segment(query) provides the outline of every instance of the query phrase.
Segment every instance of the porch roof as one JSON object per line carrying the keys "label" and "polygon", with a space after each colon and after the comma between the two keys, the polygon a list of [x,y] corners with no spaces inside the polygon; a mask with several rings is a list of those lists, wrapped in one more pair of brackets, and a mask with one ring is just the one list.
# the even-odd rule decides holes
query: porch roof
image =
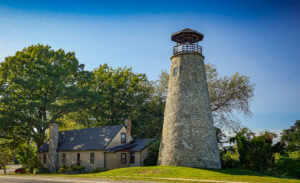
{"label": "porch roof", "polygon": [[129,152],[139,152],[143,150],[157,140],[158,139],[152,138],[150,139],[137,139],[128,144],[125,144],[113,147],[105,150],[105,152],[114,152],[123,151],[125,150]]}

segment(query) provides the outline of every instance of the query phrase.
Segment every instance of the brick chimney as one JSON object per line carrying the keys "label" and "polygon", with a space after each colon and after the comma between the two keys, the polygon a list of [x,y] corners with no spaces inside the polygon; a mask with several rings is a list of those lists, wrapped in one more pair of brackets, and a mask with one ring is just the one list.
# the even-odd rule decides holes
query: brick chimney
{"label": "brick chimney", "polygon": [[56,172],[58,168],[58,156],[57,152],[58,144],[58,126],[59,128],[58,124],[53,123],[49,125],[49,146],[48,157],[49,159],[48,168],[50,172]]}
{"label": "brick chimney", "polygon": [[125,124],[127,131],[127,136],[131,136],[131,120],[127,119],[125,120]]}

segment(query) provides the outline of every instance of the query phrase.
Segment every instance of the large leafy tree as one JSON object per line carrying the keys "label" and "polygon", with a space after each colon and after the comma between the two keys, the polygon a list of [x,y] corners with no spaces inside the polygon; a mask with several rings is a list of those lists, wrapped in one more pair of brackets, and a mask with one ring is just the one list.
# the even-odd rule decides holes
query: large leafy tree
{"label": "large leafy tree", "polygon": [[154,90],[146,75],[134,73],[131,68],[120,68],[115,69],[105,64],[96,68],[93,72],[92,78],[88,84],[89,89],[93,94],[93,99],[86,108],[83,108],[77,112],[71,113],[65,116],[62,120],[63,124],[71,121],[75,121],[81,124],[81,127],[92,127],[123,124],[125,119],[131,119],[133,124],[133,135],[140,137],[148,137],[159,136],[161,131],[161,126],[163,115],[163,108],[164,104],[159,96],[154,96]]}
{"label": "large leafy tree", "polygon": [[[5,133],[24,138],[28,142],[32,140],[36,143],[38,147],[43,143],[46,137],[45,132],[50,123],[54,123],[65,114],[77,110],[80,106],[84,106],[86,97],[88,99],[89,93],[84,89],[84,85],[90,74],[84,70],[84,65],[79,64],[74,52],[66,52],[61,49],[54,51],[51,47],[38,44],[25,48],[21,51],[19,51],[13,56],[6,57],[4,62],[1,63],[0,68],[0,127],[5,129]],[[79,84],[83,88],[78,88]]]}
{"label": "large leafy tree", "polygon": [[215,125],[222,128],[235,129],[235,130],[239,128],[239,122],[235,115],[237,113],[243,114],[246,116],[251,116],[250,106],[250,102],[254,95],[254,84],[251,83],[250,78],[237,72],[230,76],[220,77],[217,71],[215,66],[211,64],[205,64],[208,86],[209,93],[211,102],[211,109],[213,114]]}
{"label": "large leafy tree", "polygon": [[[235,114],[240,112],[246,116],[251,116],[250,106],[250,102],[254,95],[254,84],[250,83],[250,78],[239,73],[235,73],[231,76],[227,76],[221,77],[218,73],[215,66],[211,64],[206,64],[205,66],[207,78],[209,92],[211,104],[211,108],[213,115],[215,124],[218,128],[235,130],[239,129],[239,121]],[[156,94],[166,98],[167,91],[168,87],[168,75],[167,71],[162,71],[159,80],[155,82]]]}

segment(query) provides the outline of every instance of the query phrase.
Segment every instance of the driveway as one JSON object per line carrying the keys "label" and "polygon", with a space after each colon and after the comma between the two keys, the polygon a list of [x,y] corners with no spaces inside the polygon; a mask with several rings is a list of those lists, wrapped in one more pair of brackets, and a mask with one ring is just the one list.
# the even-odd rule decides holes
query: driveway
{"label": "driveway", "polygon": [[8,175],[6,176],[0,176],[0,183],[152,183],[154,182],[138,181],[125,181],[127,180],[118,181],[102,179],[94,179],[74,178],[57,177],[45,176],[12,176]]}
{"label": "driveway", "polygon": [[[12,173],[14,173],[15,169],[21,168],[23,166],[19,165],[6,165],[10,168],[7,169],[7,174]],[[4,173],[3,169],[0,169],[0,175],[3,174],[4,174]]]}

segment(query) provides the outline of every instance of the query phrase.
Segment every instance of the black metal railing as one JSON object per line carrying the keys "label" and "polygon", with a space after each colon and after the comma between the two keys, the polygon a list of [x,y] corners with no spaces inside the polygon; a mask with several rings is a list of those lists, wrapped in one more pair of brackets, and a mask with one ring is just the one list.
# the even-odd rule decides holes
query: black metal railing
{"label": "black metal railing", "polygon": [[202,54],[202,47],[196,44],[179,44],[175,46],[174,45],[173,52],[174,56],[175,54],[186,53],[198,53]]}

